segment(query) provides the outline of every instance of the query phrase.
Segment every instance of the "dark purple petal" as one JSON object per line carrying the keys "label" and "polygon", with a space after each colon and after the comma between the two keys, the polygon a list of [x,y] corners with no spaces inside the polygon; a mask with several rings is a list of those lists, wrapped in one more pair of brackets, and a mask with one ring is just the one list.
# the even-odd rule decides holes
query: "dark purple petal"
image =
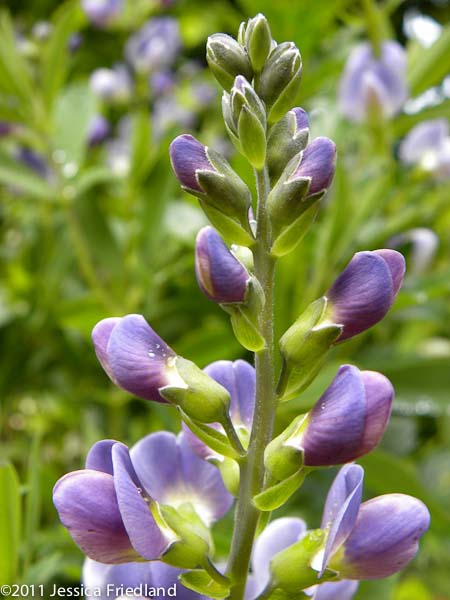
{"label": "dark purple petal", "polygon": [[233,499],[224,486],[219,471],[212,465],[198,457],[190,447],[183,433],[178,438],[173,434],[166,432],[159,432],[150,435],[138,442],[131,450],[132,461],[138,476],[148,494],[158,502],[175,506],[191,501],[199,515],[208,525],[217,520],[225,514],[231,506]]}
{"label": "dark purple petal", "polygon": [[176,355],[173,351],[153,330],[141,315],[127,315],[120,320],[111,331],[107,346],[107,364],[112,374],[111,379],[125,390],[139,397],[160,402],[166,402],[159,394],[158,389],[169,384],[170,365],[167,363]]}
{"label": "dark purple petal", "polygon": [[340,368],[332,382],[310,412],[306,429],[299,443],[304,452],[304,464],[308,466],[326,466],[340,464],[353,460],[359,455],[363,443],[367,411],[366,395],[361,372],[355,366],[345,365]]}
{"label": "dark purple petal", "polygon": [[341,575],[346,578],[357,579],[372,579],[386,577],[401,570],[413,559],[417,552],[419,539],[427,531],[430,521],[429,511],[421,501],[413,497],[401,494],[389,494],[372,499],[362,504],[353,530],[344,545],[345,551],[343,556],[339,559]]}
{"label": "dark purple petal", "polygon": [[255,578],[256,595],[260,594],[266,586],[270,579],[270,562],[274,556],[286,548],[292,545],[301,539],[305,533],[307,529],[305,522],[301,519],[292,517],[284,517],[272,521],[264,530],[257,539],[253,548],[252,561],[252,571]]}
{"label": "dark purple petal", "polygon": [[299,166],[295,172],[290,178],[292,180],[299,178],[310,177],[311,181],[309,189],[309,195],[314,194],[327,189],[330,185],[334,175],[336,158],[336,146],[329,138],[323,137],[318,137],[311,142],[305,149]]}
{"label": "dark purple petal", "polygon": [[196,240],[195,267],[197,281],[202,291],[209,299],[219,303],[242,303],[245,299],[249,277],[247,270],[231,253],[219,234],[212,227],[208,226],[200,230]]}
{"label": "dark purple petal", "polygon": [[339,548],[352,532],[354,525],[356,521],[362,497],[362,489],[364,472],[361,466],[352,464],[344,466],[339,472],[334,481],[327,496],[324,509],[321,528],[325,529],[329,528],[328,535],[321,566],[321,573],[325,570],[330,558]]}
{"label": "dark purple petal", "polygon": [[168,548],[172,542],[159,528],[150,510],[151,499],[143,488],[139,485],[139,481],[132,464],[127,448],[120,445],[114,445],[112,449],[112,457],[114,472],[114,483],[118,504],[124,525],[134,548],[140,556],[148,560],[154,560],[160,557]]}
{"label": "dark purple petal", "polygon": [[118,504],[112,475],[92,470],[83,470],[70,473],[59,480],[56,484],[53,491],[53,500],[62,523],[67,529],[75,542],[87,556],[100,562],[107,563],[119,563],[130,562],[140,558],[132,546],[128,535],[123,523]]}
{"label": "dark purple petal", "polygon": [[198,182],[196,174],[197,170],[215,171],[216,170],[210,162],[207,156],[206,147],[203,145],[191,135],[183,134],[174,139],[170,146],[170,156],[172,167],[182,186],[190,190],[197,192],[203,192]]}
{"label": "dark purple petal", "polygon": [[290,112],[294,114],[296,121],[297,132],[305,129],[309,129],[309,118],[307,112],[303,109],[299,107],[295,107]]}
{"label": "dark purple petal", "polygon": [[112,331],[116,325],[120,322],[121,318],[115,317],[104,319],[97,323],[94,328],[91,335],[96,355],[103,368],[106,372],[113,382],[117,384],[108,361],[107,350],[107,345]]}
{"label": "dark purple petal", "polygon": [[385,431],[389,421],[394,395],[394,390],[390,381],[380,373],[372,371],[362,371],[361,373],[365,390],[366,406],[366,419],[363,438],[358,456],[361,456],[368,453],[378,445]]}
{"label": "dark purple petal", "polygon": [[343,326],[343,331],[339,339],[341,341],[348,339],[374,325],[384,317],[392,305],[394,301],[402,280],[404,269],[404,260],[401,254],[394,251],[379,250],[374,252],[357,252],[348,265],[335,281],[326,295],[330,302],[330,309],[333,321]]}
{"label": "dark purple petal", "polygon": [[358,581],[344,580],[337,582],[329,582],[319,585],[313,597],[313,600],[351,600],[356,592],[359,584]]}

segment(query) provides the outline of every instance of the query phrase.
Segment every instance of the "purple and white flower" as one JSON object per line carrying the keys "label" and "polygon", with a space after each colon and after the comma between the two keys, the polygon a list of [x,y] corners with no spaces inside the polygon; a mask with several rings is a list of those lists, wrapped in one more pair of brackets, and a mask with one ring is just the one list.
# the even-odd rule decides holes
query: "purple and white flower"
{"label": "purple and white flower", "polygon": [[360,44],[353,49],[347,61],[341,80],[339,94],[339,106],[341,111],[349,120],[362,122],[366,120],[374,109],[384,118],[390,118],[400,111],[408,96],[408,89],[406,73],[406,54],[402,46],[397,41],[384,41],[381,45],[380,56],[375,55],[372,46],[368,43]]}
{"label": "purple and white flower", "polygon": [[177,436],[167,432],[158,432],[145,437],[130,450],[122,443],[110,439],[96,443],[91,449],[87,457],[85,469],[67,474],[56,483],[53,494],[53,499],[61,520],[77,544],[88,557],[99,562],[111,564],[127,563],[142,560],[157,560],[176,542],[176,534],[167,526],[161,527],[160,521],[156,521],[150,508],[156,503],[176,508],[189,502],[207,528],[227,512],[232,502],[232,497],[226,490],[217,469],[194,454],[182,433]]}
{"label": "purple and white flower", "polygon": [[148,21],[135,33],[131,36],[126,45],[125,52],[126,57],[129,63],[137,73],[149,73],[153,71],[160,71],[168,68],[173,64],[178,54],[181,47],[181,41],[178,22],[174,19],[170,17],[156,17]]}
{"label": "purple and white flower", "polygon": [[123,6],[123,0],[82,0],[81,5],[84,12],[91,23],[98,27],[104,27],[112,21],[121,13]]}
{"label": "purple and white flower", "polygon": [[130,75],[125,65],[119,64],[110,69],[108,68],[101,68],[96,70],[92,73],[89,81],[91,90],[95,96],[104,102],[109,103],[123,103],[128,101],[131,96],[132,87],[132,83]]}
{"label": "purple and white flower", "polygon": [[417,165],[423,170],[432,174],[438,179],[446,179],[450,178],[450,131],[449,122],[445,119],[435,119],[422,122],[415,126],[402,141],[399,148],[399,156],[401,161],[408,165]]}

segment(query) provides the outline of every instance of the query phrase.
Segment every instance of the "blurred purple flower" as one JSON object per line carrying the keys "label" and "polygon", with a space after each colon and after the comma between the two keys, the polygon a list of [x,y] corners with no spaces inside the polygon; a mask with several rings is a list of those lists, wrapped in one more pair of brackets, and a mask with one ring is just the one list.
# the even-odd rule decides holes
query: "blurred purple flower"
{"label": "blurred purple flower", "polygon": [[107,374],[115,384],[138,397],[159,402],[166,402],[160,395],[158,389],[171,384],[172,378],[178,376],[174,375],[173,362],[176,356],[174,352],[153,330],[147,323],[142,315],[132,314],[123,317],[102,319],[94,328],[92,332],[92,337],[97,357]]}
{"label": "blurred purple flower", "polygon": [[90,77],[90,87],[95,96],[101,100],[108,103],[122,103],[128,101],[131,95],[132,87],[132,81],[129,73],[124,64],[117,64],[112,69],[106,68],[101,68],[94,71]]}
{"label": "blurred purple flower", "polygon": [[123,0],[81,0],[81,6],[89,21],[94,25],[98,27],[105,27],[121,13],[123,6]]}
{"label": "blurred purple flower", "polygon": [[[287,182],[306,177],[311,179],[308,195],[312,195],[325,190],[329,187],[334,176],[336,159],[336,146],[329,138],[323,137],[318,137],[309,144],[303,152],[302,158],[295,172],[289,178]],[[298,115],[303,130],[307,124],[304,120],[304,115],[296,113],[296,119]]]}
{"label": "blurred purple flower", "polygon": [[[230,401],[229,414],[234,427],[241,438],[249,438],[253,417],[256,381],[254,368],[248,363],[242,360],[232,361],[221,360],[212,363],[204,369],[205,373],[225,388],[230,393]],[[187,439],[194,452],[203,459],[220,458],[218,454],[213,451],[194,435],[183,422],[183,429]],[[217,423],[210,425],[222,431],[220,424]]]}
{"label": "blurred purple flower", "polygon": [[110,440],[104,440],[95,444],[88,454],[85,469],[67,474],[56,483],[53,494],[53,499],[61,520],[77,544],[87,556],[99,562],[113,564],[134,562],[142,559],[153,560],[160,558],[176,540],[176,535],[166,528],[161,530],[150,509],[154,502],[175,507],[189,502],[207,527],[227,512],[232,502],[232,497],[226,490],[216,468],[196,456],[189,447],[183,434],[177,436],[167,432],[159,432],[149,435],[140,441],[129,451],[124,444]]}
{"label": "blurred purple flower", "polygon": [[163,70],[171,66],[175,60],[181,47],[181,40],[178,23],[174,18],[168,17],[156,17],[148,21],[135,33],[130,37],[126,45],[125,52],[127,60],[136,72],[141,73],[148,73]]}
{"label": "blurred purple flower", "polygon": [[219,234],[213,227],[207,226],[200,230],[196,238],[195,257],[195,268],[198,285],[207,298],[220,304],[241,303],[245,302],[250,277],[248,272],[239,260],[232,254]]}
{"label": "blurred purple flower", "polygon": [[422,169],[431,173],[438,179],[446,179],[450,178],[450,131],[449,122],[445,119],[435,119],[420,123],[414,127],[402,141],[399,148],[399,156],[402,162],[409,165],[417,165]]}
{"label": "blurred purple flower", "polygon": [[72,34],[69,38],[68,44],[68,48],[69,52],[74,53],[80,48],[83,43],[84,39],[82,33],[78,32]]}
{"label": "blurred purple flower", "polygon": [[425,273],[432,263],[439,245],[439,238],[433,230],[423,227],[419,227],[408,230],[393,237],[389,240],[389,245],[393,248],[401,247],[407,245],[412,245],[409,257],[408,264],[408,271],[417,274]]}
{"label": "blurred purple flower", "polygon": [[97,114],[91,120],[88,127],[88,143],[90,147],[95,146],[101,144],[108,136],[111,130],[110,124],[106,118],[101,115]]}
{"label": "blurred purple flower", "polygon": [[393,303],[401,286],[405,270],[405,261],[402,255],[394,250],[384,249],[373,251],[365,251],[356,253],[325,295],[329,301],[329,315],[333,322],[343,326],[343,331],[338,341],[346,340],[371,327],[378,322],[387,314]]}
{"label": "blurred purple flower", "polygon": [[17,126],[17,124],[5,121],[0,121],[0,138],[9,136],[10,135],[16,130]]}
{"label": "blurred purple flower", "polygon": [[331,487],[325,504],[322,527],[329,531],[327,540],[320,567],[321,573],[328,566],[347,579],[372,579],[386,577],[400,571],[413,559],[417,552],[419,539],[429,527],[430,517],[427,507],[419,500],[403,494],[389,494],[377,497],[361,504],[364,471],[359,465],[346,465],[339,472]]}
{"label": "blurred purple flower", "polygon": [[339,106],[341,111],[349,120],[362,122],[367,119],[374,108],[380,112],[382,117],[389,118],[398,113],[401,109],[408,96],[408,88],[406,74],[406,54],[402,46],[397,41],[384,41],[381,46],[381,52],[379,57],[375,56],[372,47],[369,43],[360,44],[353,49],[347,61],[341,80],[339,94]]}
{"label": "blurred purple flower", "polygon": [[17,153],[17,157],[18,161],[22,163],[29,168],[34,171],[42,177],[47,178],[50,176],[50,169],[47,162],[44,157],[38,154],[34,151],[29,148],[25,147],[20,147]]}
{"label": "blurred purple flower", "polygon": [[175,77],[173,73],[169,71],[159,71],[151,74],[149,79],[151,88],[155,96],[161,96],[168,93],[172,91],[175,85]]}
{"label": "blurred purple flower", "polygon": [[152,117],[153,133],[155,139],[160,139],[169,132],[171,128],[190,129],[194,127],[197,117],[193,111],[179,103],[175,98],[167,94],[157,99],[154,104]]}
{"label": "blurred purple flower", "polygon": [[386,429],[389,420],[394,393],[393,388],[388,379],[379,373],[371,371],[361,371],[352,365],[343,365],[330,385],[308,414],[305,427],[300,435],[286,443],[303,451],[303,461],[306,466],[329,466],[349,462],[368,453],[378,445]]}

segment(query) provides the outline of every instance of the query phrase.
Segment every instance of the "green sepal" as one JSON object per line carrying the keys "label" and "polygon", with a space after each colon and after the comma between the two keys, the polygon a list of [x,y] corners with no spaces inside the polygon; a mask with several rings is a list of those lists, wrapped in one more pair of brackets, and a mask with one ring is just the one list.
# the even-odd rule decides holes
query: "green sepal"
{"label": "green sepal", "polygon": [[306,148],[309,137],[309,130],[307,128],[297,131],[297,121],[295,115],[292,111],[288,111],[284,117],[278,122],[272,126],[269,132],[267,143],[267,164],[270,178],[272,185],[279,179],[290,160],[295,156]]}
{"label": "green sepal", "polygon": [[259,170],[263,168],[266,156],[266,143],[265,130],[258,117],[245,106],[241,109],[238,125],[238,135],[243,154],[244,154],[253,167]]}
{"label": "green sepal", "polygon": [[196,172],[200,187],[204,190],[205,196],[201,198],[208,204],[217,210],[228,216],[238,220],[240,223],[245,225],[248,220],[248,211],[251,205],[251,196],[250,191],[241,179],[236,186],[232,184],[237,182],[238,177],[235,173],[233,178],[229,173],[220,173],[208,170],[199,170]]}
{"label": "green sepal", "polygon": [[180,408],[179,409],[182,419],[193,433],[211,449],[222,456],[232,459],[238,459],[239,457],[235,450],[231,446],[226,435],[215,429],[206,425],[203,423],[197,422],[192,419]]}
{"label": "green sepal", "polygon": [[217,464],[217,466],[221,473],[224,484],[227,489],[234,497],[238,497],[239,488],[240,474],[239,467],[238,463],[234,460],[230,458],[225,458]]}
{"label": "green sepal", "polygon": [[[259,86],[259,94],[265,103],[267,107],[271,109],[277,105],[277,113],[283,105],[284,107],[279,117],[280,118],[294,105],[295,94],[291,102],[287,103],[286,91],[293,89],[297,92],[300,82],[302,62],[300,54],[297,47],[291,42],[283,42],[275,47],[270,54],[262,71]],[[268,122],[271,124],[280,119],[272,118]],[[287,93],[290,98],[292,93]]]}
{"label": "green sepal", "polygon": [[[250,59],[253,68],[255,72],[260,72],[263,67],[271,49],[272,42],[272,38],[269,25],[265,15],[259,14],[253,18],[250,19],[245,30],[245,43]],[[244,37],[241,32],[241,38]]]}
{"label": "green sepal", "polygon": [[280,120],[291,107],[295,105],[301,81],[302,70],[301,65],[299,67],[288,84],[281,93],[278,98],[272,106],[267,117],[268,124],[273,124]]}
{"label": "green sepal", "polygon": [[273,241],[271,249],[271,255],[277,257],[283,256],[294,250],[304,237],[315,220],[319,209],[319,202],[313,202],[292,224],[283,229]]}
{"label": "green sepal", "polygon": [[228,243],[234,243],[242,246],[249,247],[254,246],[255,240],[247,218],[247,222],[244,227],[237,219],[225,215],[220,211],[209,205],[202,199],[200,203],[204,213],[211,223]]}
{"label": "green sepal", "polygon": [[262,511],[273,511],[285,504],[290,497],[295,493],[302,484],[308,471],[300,469],[288,478],[269,487],[254,497],[253,502],[256,507],[257,508]]}
{"label": "green sepal", "polygon": [[213,74],[217,80],[224,89],[229,90],[232,86],[236,76],[242,74],[250,81],[253,76],[253,72],[249,58],[245,49],[235,40],[232,37],[225,34],[215,34],[208,39],[206,56],[208,64]]}
{"label": "green sepal", "polygon": [[263,349],[265,345],[265,341],[259,332],[257,326],[251,319],[245,306],[238,305],[227,308],[227,312],[230,312],[231,323],[235,337],[243,347],[252,352],[258,352]]}
{"label": "green sepal", "polygon": [[285,430],[268,444],[265,450],[264,459],[265,467],[271,478],[277,481],[282,481],[294,475],[303,465],[303,454],[299,444],[292,444],[288,442],[294,438],[300,438],[308,423],[308,415],[303,414],[296,417]]}
{"label": "green sepal", "polygon": [[180,582],[187,588],[209,598],[227,598],[229,594],[230,586],[219,582],[211,577],[204,569],[197,569],[182,574],[180,577]]}
{"label": "green sepal", "polygon": [[190,502],[181,505],[176,508],[166,505],[159,505],[159,509],[162,517],[167,525],[177,536],[179,539],[172,544],[163,556],[161,560],[166,563],[176,567],[188,569],[194,569],[204,564],[212,545],[212,539],[209,530],[199,516]]}
{"label": "green sepal", "polygon": [[173,367],[179,376],[180,382],[160,388],[159,392],[165,399],[179,407],[191,418],[202,423],[223,422],[227,417],[230,400],[230,396],[227,390],[210,377],[193,362],[178,356],[174,360]]}

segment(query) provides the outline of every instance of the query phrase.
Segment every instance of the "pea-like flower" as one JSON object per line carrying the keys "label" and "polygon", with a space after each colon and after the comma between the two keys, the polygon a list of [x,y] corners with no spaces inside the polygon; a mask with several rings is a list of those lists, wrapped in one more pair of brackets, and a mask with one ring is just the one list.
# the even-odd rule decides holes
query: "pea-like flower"
{"label": "pea-like flower", "polygon": [[197,281],[201,290],[209,299],[222,304],[241,303],[245,301],[250,277],[249,273],[239,260],[232,254],[220,236],[213,227],[207,226],[200,230],[196,240],[195,259],[195,268]]}
{"label": "pea-like flower", "polygon": [[[245,446],[249,438],[252,424],[255,402],[256,377],[254,367],[242,360],[232,361],[220,360],[212,363],[204,369],[205,373],[228,391],[230,396],[229,416],[238,435]],[[199,439],[183,424],[183,428],[188,441],[195,453],[203,459],[220,458],[220,456]],[[216,423],[211,425],[220,431],[222,427]]]}
{"label": "pea-like flower", "polygon": [[375,55],[372,46],[368,43],[364,43],[355,47],[351,53],[346,64],[340,84],[339,97],[339,106],[341,111],[349,120],[362,122],[369,118],[373,111],[385,118],[390,118],[399,112],[408,96],[408,90],[406,74],[406,55],[402,46],[397,41],[384,41],[381,45],[379,57]]}
{"label": "pea-like flower", "polygon": [[103,27],[116,18],[121,13],[123,5],[123,0],[82,0],[81,5],[84,12],[91,23],[98,27]]}
{"label": "pea-like flower", "polygon": [[374,251],[365,251],[356,253],[325,295],[329,300],[328,318],[336,324],[342,325],[343,329],[338,341],[346,340],[371,327],[382,319],[390,309],[402,284],[405,270],[405,261],[402,255],[394,250],[383,249]]}
{"label": "pea-like flower", "polygon": [[143,560],[154,560],[163,556],[177,540],[178,536],[166,525],[161,525],[161,518],[156,519],[152,507],[168,505],[176,509],[189,503],[206,528],[227,512],[233,500],[225,489],[219,473],[213,466],[197,457],[190,448],[183,434],[179,436],[166,432],[158,432],[145,437],[130,450],[122,443],[111,440],[106,440],[96,443],[91,449],[87,457],[85,469],[67,474],[56,483],[53,494],[53,499],[61,520],[77,544],[87,556],[99,562],[114,564]]}
{"label": "pea-like flower", "polygon": [[162,70],[172,65],[176,58],[181,47],[181,40],[178,22],[174,19],[170,17],[158,17],[149,20],[135,33],[131,36],[126,45],[125,54],[128,61],[136,72],[141,73],[148,73]]}
{"label": "pea-like flower", "polygon": [[307,197],[314,194],[327,190],[330,185],[334,175],[336,159],[336,146],[328,137],[318,137],[309,144],[304,151],[300,162],[293,174],[289,177],[288,182],[304,178],[308,178],[310,181]]}
{"label": "pea-like flower", "polygon": [[399,148],[399,156],[401,161],[408,165],[416,165],[424,171],[432,174],[438,179],[446,179],[450,178],[450,133],[449,124],[446,119],[435,119],[422,122],[415,126],[402,141]]}
{"label": "pea-like flower", "polygon": [[329,531],[323,556],[317,558],[320,564],[319,569],[323,572],[327,566],[338,572],[341,577],[354,580],[383,578],[402,570],[417,554],[419,540],[428,529],[430,520],[429,511],[420,500],[404,494],[388,494],[374,498],[361,504],[363,476],[363,468],[357,465],[347,465],[340,470],[329,492],[325,505],[322,527]]}

